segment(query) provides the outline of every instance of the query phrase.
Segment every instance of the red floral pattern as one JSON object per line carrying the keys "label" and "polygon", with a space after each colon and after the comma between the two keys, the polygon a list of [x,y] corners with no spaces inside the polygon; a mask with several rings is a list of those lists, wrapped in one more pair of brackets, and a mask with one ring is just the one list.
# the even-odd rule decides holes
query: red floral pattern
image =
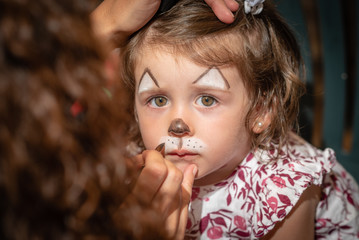
{"label": "red floral pattern", "polygon": [[358,186],[354,180],[335,159],[334,153],[330,148],[322,151],[315,148],[294,134],[291,134],[287,145],[279,151],[258,151],[254,153],[250,153],[227,179],[217,184],[203,187],[194,187],[189,213],[189,220],[187,226],[186,239],[254,239],[262,237],[275,227],[276,223],[283,220],[293,208],[304,191],[312,184],[322,186],[322,198],[318,205],[316,215],[316,239],[359,239],[359,191]]}

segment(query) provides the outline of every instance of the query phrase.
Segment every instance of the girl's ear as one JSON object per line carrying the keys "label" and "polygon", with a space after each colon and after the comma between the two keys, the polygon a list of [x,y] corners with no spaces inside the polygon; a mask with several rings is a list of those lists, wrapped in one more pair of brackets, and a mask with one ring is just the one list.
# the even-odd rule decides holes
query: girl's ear
{"label": "girl's ear", "polygon": [[272,115],[271,112],[266,112],[265,114],[257,118],[256,121],[255,120],[252,127],[252,131],[257,134],[259,134],[267,128],[268,128],[271,123],[272,118],[271,120]]}

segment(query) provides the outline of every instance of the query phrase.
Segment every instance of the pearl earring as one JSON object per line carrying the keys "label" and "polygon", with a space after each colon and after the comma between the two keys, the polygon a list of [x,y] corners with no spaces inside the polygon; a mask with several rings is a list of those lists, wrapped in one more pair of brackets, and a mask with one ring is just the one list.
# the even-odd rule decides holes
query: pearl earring
{"label": "pearl earring", "polygon": [[262,122],[258,122],[258,126],[261,127],[262,127],[263,123]]}

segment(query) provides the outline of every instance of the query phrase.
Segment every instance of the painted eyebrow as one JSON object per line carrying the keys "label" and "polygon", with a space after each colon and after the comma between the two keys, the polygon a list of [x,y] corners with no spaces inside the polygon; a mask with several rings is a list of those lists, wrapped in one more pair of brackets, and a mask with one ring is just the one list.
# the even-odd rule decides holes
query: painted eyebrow
{"label": "painted eyebrow", "polygon": [[206,71],[201,74],[194,82],[191,83],[194,84],[195,84],[203,78],[210,70],[215,69],[219,71],[217,72],[219,72],[221,76],[224,81],[227,88],[228,89],[230,89],[230,85],[229,83],[219,68],[215,67],[209,67]]}
{"label": "painted eyebrow", "polygon": [[138,85],[138,89],[136,90],[139,90],[139,88],[146,73],[148,73],[151,79],[159,89],[160,87],[157,80],[152,73],[149,68],[146,67],[144,70],[144,71],[141,77]]}

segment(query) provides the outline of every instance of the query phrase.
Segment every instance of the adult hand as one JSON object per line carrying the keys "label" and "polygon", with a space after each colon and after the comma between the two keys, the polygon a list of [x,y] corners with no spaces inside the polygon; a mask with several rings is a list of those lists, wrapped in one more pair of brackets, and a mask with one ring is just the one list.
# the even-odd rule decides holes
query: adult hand
{"label": "adult hand", "polygon": [[[160,0],[104,0],[93,12],[91,17],[93,22],[94,33],[107,42],[115,43],[115,48],[122,44],[132,33],[138,30],[146,24],[154,15],[157,11],[160,5]],[[233,12],[238,10],[239,5],[235,0],[204,0],[211,7],[218,18],[225,23],[231,23],[234,21]]]}
{"label": "adult hand", "polygon": [[120,44],[124,42],[129,35],[143,27],[154,15],[158,9],[160,4],[160,0],[104,0],[93,12],[91,16],[93,23],[94,33],[106,41],[114,42],[116,44]]}
{"label": "adult hand", "polygon": [[184,237],[188,215],[188,205],[190,200],[194,178],[197,171],[197,169],[195,165],[188,166],[183,173],[173,165],[174,164],[164,158],[159,152],[152,150],[148,150],[141,153],[143,154],[136,157],[140,165],[145,164],[138,178],[132,193],[135,197],[139,198],[145,204],[151,204],[163,216],[167,232],[170,239],[183,239]]}

